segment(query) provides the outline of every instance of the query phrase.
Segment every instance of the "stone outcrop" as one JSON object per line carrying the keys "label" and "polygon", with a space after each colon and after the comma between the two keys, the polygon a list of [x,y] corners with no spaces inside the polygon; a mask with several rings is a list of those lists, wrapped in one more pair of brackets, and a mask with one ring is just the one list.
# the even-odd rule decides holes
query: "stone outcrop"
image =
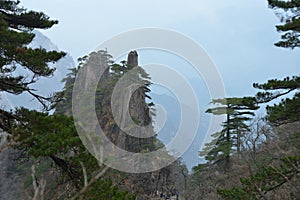
{"label": "stone outcrop", "polygon": [[24,168],[20,168],[17,160],[16,160],[20,153],[16,150],[10,149],[12,148],[7,148],[0,153],[0,200],[24,200],[25,195],[24,184],[24,180],[26,176],[26,171]]}
{"label": "stone outcrop", "polygon": [[136,67],[138,66],[138,55],[136,51],[131,51],[128,55],[127,61],[127,65],[129,66]]}
{"label": "stone outcrop", "polygon": [[[112,109],[111,100],[114,87],[117,82],[119,77],[111,74],[108,68],[107,70],[109,57],[105,51],[96,56],[100,56],[100,63],[95,60],[91,59],[90,62],[94,62],[99,67],[103,67],[99,71],[104,73],[97,85],[95,104],[97,119],[102,129],[108,138],[117,146],[130,152],[146,152],[155,150],[162,145],[156,138],[151,123],[151,118],[148,105],[146,101],[146,95],[143,87],[135,88],[127,88],[132,95],[128,97],[120,97],[122,103],[124,103],[132,121],[134,121],[138,126],[147,127],[142,134],[149,134],[154,136],[144,138],[136,137],[128,134],[120,128],[116,122],[112,113]],[[111,170],[107,178],[111,178],[120,188],[137,194],[138,199],[149,199],[159,192],[167,193],[171,189],[177,188],[181,185],[184,178],[180,173],[177,161],[171,165],[160,170],[153,172],[138,174],[125,173],[122,177],[126,177],[122,183],[118,183],[118,181],[114,180],[115,174],[122,173]],[[31,186],[26,189],[24,185],[29,172],[29,178],[31,171],[29,162],[28,166],[23,164],[24,170],[18,169],[18,162],[13,160],[11,156],[14,155],[14,151],[10,149],[0,154],[0,200],[15,199],[13,200],[24,199],[25,192],[31,196]],[[138,68],[138,55],[136,51],[132,51],[128,54],[127,65],[131,69]],[[84,88],[88,90],[91,83],[99,78],[92,70],[86,70],[86,73],[90,73],[89,79],[82,82]],[[54,175],[50,176],[54,178],[47,177],[47,186],[54,185],[55,179]],[[67,99],[61,103],[67,104],[71,103],[73,99]],[[71,110],[60,110],[59,113],[72,113]],[[60,107],[69,109],[73,106],[62,106]],[[66,190],[61,186],[60,190]],[[47,191],[50,196],[51,192]],[[30,185],[33,183],[29,182]]]}

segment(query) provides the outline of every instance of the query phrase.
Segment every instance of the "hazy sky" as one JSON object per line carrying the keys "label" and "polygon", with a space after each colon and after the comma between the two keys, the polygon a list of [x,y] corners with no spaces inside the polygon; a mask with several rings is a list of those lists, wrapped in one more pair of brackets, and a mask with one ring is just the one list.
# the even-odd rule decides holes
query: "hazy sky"
{"label": "hazy sky", "polygon": [[267,0],[230,0],[226,1],[212,0],[208,1],[200,0],[153,0],[149,1],[139,0],[122,1],[112,0],[89,0],[85,1],[79,0],[53,0],[49,1],[31,0],[22,0],[21,2],[26,8],[44,12],[54,19],[59,20],[59,24],[50,29],[43,32],[61,49],[70,53],[75,59],[92,51],[105,40],[123,32],[145,27],[155,27],[171,29],[187,35],[199,43],[208,53],[220,71],[223,78],[228,95],[240,96],[253,94],[256,90],[252,89],[252,82],[262,82],[270,78],[281,77],[300,73],[299,65],[300,61],[299,50],[290,51],[272,46],[280,37],[274,26],[280,22],[272,10],[268,8]]}

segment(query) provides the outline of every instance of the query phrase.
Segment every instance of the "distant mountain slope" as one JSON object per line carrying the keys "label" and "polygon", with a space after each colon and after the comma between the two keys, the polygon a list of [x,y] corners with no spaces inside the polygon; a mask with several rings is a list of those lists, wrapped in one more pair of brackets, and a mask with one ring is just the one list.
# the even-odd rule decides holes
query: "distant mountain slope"
{"label": "distant mountain slope", "polygon": [[[165,110],[166,114],[160,113],[164,111],[158,111],[159,115],[165,115],[163,116],[158,116],[154,118],[154,122],[155,120],[160,121],[154,125],[155,130],[158,134],[158,139],[160,139],[165,145],[169,143],[176,135],[180,125],[181,119],[181,112],[180,105],[176,98],[167,94],[157,94],[153,92],[149,94],[155,104],[159,104]],[[200,112],[200,122],[194,141],[191,141],[191,144],[187,150],[182,156],[184,162],[187,166],[190,171],[193,166],[197,165],[201,162],[203,162],[203,160],[199,158],[199,151],[202,143],[205,137],[208,127],[210,116],[203,113],[205,112]],[[188,113],[194,113],[188,116],[194,116],[195,109],[187,105],[183,104],[183,108]],[[189,119],[190,123],[196,123],[193,119]],[[164,124],[161,122],[162,118],[165,118],[165,122]]]}

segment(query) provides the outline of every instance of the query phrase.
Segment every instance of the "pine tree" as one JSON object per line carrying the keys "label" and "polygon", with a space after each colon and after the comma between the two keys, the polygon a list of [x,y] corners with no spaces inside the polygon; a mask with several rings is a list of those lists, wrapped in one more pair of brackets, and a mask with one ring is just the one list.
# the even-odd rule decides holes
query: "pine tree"
{"label": "pine tree", "polygon": [[58,23],[58,21],[50,20],[48,16],[41,12],[28,11],[25,9],[18,6],[19,1],[3,0],[0,3],[0,78],[0,92],[5,92],[17,95],[26,92],[36,98],[45,108],[49,108],[48,102],[54,100],[54,96],[48,97],[44,97],[37,94],[31,86],[33,84],[41,77],[50,77],[56,69],[49,67],[49,64],[57,61],[66,54],[62,52],[51,51],[47,52],[46,50],[41,48],[33,49],[27,46],[35,36],[32,32],[33,29],[47,29]]}
{"label": "pine tree", "polygon": [[276,26],[278,32],[283,32],[283,34],[281,37],[282,40],[274,44],[279,47],[289,48],[293,49],[300,46],[300,1],[298,0],[282,1],[284,0],[268,0],[268,1],[270,8],[280,10],[281,14],[279,14],[281,19],[281,21],[285,24]]}
{"label": "pine tree", "polygon": [[280,103],[272,106],[269,105],[266,107],[267,111],[267,119],[275,125],[279,125],[285,123],[300,120],[300,93],[296,91],[300,89],[300,76],[294,76],[291,78],[287,77],[282,80],[275,79],[269,80],[263,84],[254,83],[253,86],[258,89],[264,90],[264,92],[257,92],[256,98],[259,103],[267,103],[273,100],[284,96],[294,92],[294,97],[292,98],[282,99]]}
{"label": "pine tree", "polygon": [[218,106],[213,108],[208,109],[206,112],[216,115],[226,115],[226,119],[222,126],[224,128],[219,132],[212,135],[214,138],[210,143],[206,144],[205,148],[200,152],[200,156],[205,156],[205,159],[213,163],[219,163],[217,162],[225,163],[225,168],[227,168],[229,163],[229,159],[231,154],[236,151],[239,153],[241,144],[241,138],[245,132],[249,131],[248,125],[245,123],[253,118],[250,118],[255,115],[253,111],[259,108],[256,103],[256,99],[252,97],[244,97],[242,98],[235,98],[215,99],[211,102],[214,104],[218,104]]}

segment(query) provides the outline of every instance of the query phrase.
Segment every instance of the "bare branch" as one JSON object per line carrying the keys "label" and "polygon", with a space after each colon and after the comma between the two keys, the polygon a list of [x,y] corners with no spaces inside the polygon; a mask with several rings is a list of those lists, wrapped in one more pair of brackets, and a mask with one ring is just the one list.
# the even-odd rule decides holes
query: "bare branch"
{"label": "bare branch", "polygon": [[46,181],[45,179],[41,179],[39,183],[36,176],[35,165],[32,165],[31,170],[32,168],[32,175],[31,173],[32,179],[32,183],[34,191],[34,195],[32,199],[33,200],[43,200],[44,198],[44,194],[46,186]]}
{"label": "bare branch", "polygon": [[89,181],[91,182],[87,182],[89,183],[81,189],[78,193],[71,198],[71,200],[75,200],[81,195],[96,181],[104,174],[105,174],[105,173],[109,168],[110,167],[106,166],[104,168],[99,170],[99,172]]}
{"label": "bare branch", "polygon": [[87,175],[86,168],[83,163],[83,162],[80,161],[80,164],[82,168],[84,179],[84,186],[85,188],[88,184],[88,180]]}

